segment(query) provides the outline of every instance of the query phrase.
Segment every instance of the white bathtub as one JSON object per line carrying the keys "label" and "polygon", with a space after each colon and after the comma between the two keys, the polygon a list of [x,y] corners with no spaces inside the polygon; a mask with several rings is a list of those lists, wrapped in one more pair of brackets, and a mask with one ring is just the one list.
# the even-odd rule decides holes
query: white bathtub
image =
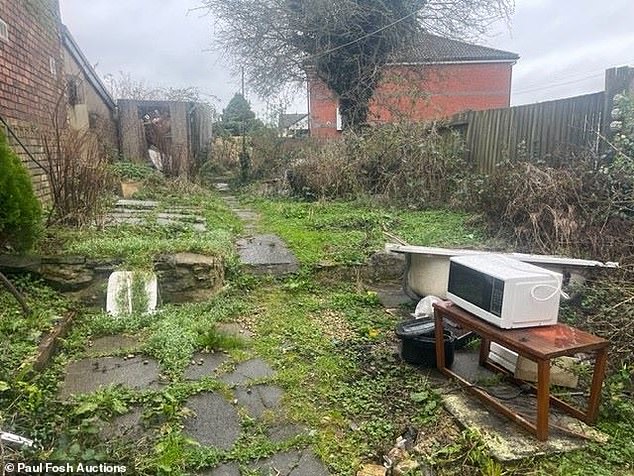
{"label": "white bathtub", "polygon": [[449,257],[471,254],[501,254],[564,274],[564,284],[583,282],[588,272],[601,268],[618,268],[618,263],[609,262],[605,263],[598,261],[543,255],[515,253],[496,253],[477,250],[452,249],[392,244],[387,244],[386,251],[404,254],[407,260],[407,266],[405,272],[405,290],[419,297],[430,295],[445,298],[448,284],[449,266]]}

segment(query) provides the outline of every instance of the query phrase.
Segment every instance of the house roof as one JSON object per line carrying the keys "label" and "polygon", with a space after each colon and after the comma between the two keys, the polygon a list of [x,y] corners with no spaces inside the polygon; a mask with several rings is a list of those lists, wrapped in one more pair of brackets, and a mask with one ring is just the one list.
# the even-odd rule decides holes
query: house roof
{"label": "house roof", "polygon": [[296,124],[308,116],[308,114],[280,114],[279,119],[279,128],[284,129],[288,128]]}
{"label": "house roof", "polygon": [[83,70],[88,80],[100,96],[109,107],[114,110],[117,105],[100,79],[92,66],[84,55],[68,29],[65,25],[62,25],[62,33],[64,46]]}
{"label": "house roof", "polygon": [[420,40],[415,42],[401,51],[395,54],[391,62],[396,64],[409,63],[474,62],[514,62],[518,60],[520,56],[515,53],[478,45],[426,33],[421,35]]}

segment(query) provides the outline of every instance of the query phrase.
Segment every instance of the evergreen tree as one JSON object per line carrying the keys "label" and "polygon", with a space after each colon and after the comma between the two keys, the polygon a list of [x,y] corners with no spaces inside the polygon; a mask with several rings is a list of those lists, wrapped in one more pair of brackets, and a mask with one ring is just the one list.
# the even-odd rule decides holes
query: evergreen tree
{"label": "evergreen tree", "polygon": [[221,125],[223,130],[230,135],[237,136],[250,133],[262,127],[261,121],[257,119],[249,103],[242,94],[236,93],[227,106],[223,111]]}
{"label": "evergreen tree", "polygon": [[3,133],[0,130],[0,248],[10,245],[14,249],[20,251],[29,249],[32,245],[39,229],[41,217],[41,206],[34,194],[30,177],[20,159],[9,146]]}

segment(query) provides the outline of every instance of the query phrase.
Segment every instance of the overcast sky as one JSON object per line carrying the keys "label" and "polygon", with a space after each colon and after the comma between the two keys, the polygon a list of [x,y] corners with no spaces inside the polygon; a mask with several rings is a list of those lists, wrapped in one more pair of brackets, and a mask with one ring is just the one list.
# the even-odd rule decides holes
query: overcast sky
{"label": "overcast sky", "polygon": [[[154,85],[180,87],[197,86],[202,93],[219,97],[215,103],[220,111],[240,88],[240,77],[231,73],[228,58],[212,50],[214,27],[212,18],[192,9],[200,5],[200,0],[60,0],[63,19],[87,57],[102,77],[108,73],[129,72],[136,79],[142,79]],[[517,53],[521,58],[513,69],[512,104],[524,104],[603,90],[604,69],[614,66],[634,64],[634,0],[516,0],[516,9],[510,29],[501,28],[479,43]],[[266,111],[265,102],[247,91],[247,96],[261,115]],[[306,112],[306,101],[302,99],[295,102],[288,112]]]}

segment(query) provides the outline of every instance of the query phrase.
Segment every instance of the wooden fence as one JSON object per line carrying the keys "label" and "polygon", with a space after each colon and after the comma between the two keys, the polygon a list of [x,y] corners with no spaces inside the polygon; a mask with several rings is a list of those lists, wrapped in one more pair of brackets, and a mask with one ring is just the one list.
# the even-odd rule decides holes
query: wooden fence
{"label": "wooden fence", "polygon": [[486,173],[492,171],[497,163],[518,157],[518,152],[528,158],[535,158],[551,161],[561,154],[572,149],[589,148],[597,151],[600,144],[599,134],[603,128],[606,92],[591,94],[565,99],[509,108],[467,112],[455,116],[451,122],[451,128],[460,131],[465,139],[466,159],[477,165],[480,171]]}

